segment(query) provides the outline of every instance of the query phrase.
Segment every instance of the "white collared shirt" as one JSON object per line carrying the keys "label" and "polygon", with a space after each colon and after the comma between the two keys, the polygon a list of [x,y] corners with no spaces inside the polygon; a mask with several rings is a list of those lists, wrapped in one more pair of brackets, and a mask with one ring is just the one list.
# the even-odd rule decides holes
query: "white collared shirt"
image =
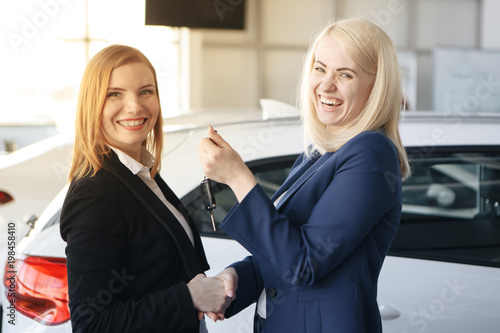
{"label": "white collared shirt", "polygon": [[193,233],[187,221],[180,211],[167,200],[155,180],[151,178],[150,169],[154,165],[153,157],[147,149],[143,148],[141,154],[141,162],[137,161],[122,151],[114,147],[110,147],[117,155],[121,163],[125,165],[133,174],[138,176],[156,195],[167,207],[183,227],[191,242],[194,246],[194,240]]}

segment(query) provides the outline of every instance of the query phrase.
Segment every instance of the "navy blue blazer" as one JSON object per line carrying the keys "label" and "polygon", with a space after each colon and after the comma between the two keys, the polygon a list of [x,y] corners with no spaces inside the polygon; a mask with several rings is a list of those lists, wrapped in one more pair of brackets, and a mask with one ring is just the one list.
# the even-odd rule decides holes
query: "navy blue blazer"
{"label": "navy blue blazer", "polygon": [[70,185],[61,214],[61,234],[66,243],[69,302],[73,332],[180,332],[199,333],[199,320],[186,284],[195,276],[209,268],[198,232],[193,222],[189,217],[181,202],[158,174],[155,180],[168,201],[178,208],[186,218],[193,232],[195,247],[180,224],[170,211],[144,182],[121,163],[112,151],[102,167],[95,176],[78,179]]}
{"label": "navy blue blazer", "polygon": [[[232,208],[222,223],[221,228],[246,248],[252,255],[232,265],[238,272],[239,279],[236,299],[225,315],[229,317],[256,301],[265,287],[267,298],[267,316],[261,332],[331,333],[336,332],[382,332],[381,321],[377,303],[377,280],[385,257],[398,227],[401,213],[401,174],[396,146],[381,132],[363,132],[352,139],[335,153],[326,153],[319,158],[307,159],[303,153],[295,163],[288,178],[270,200],[257,184],[243,200]],[[276,207],[272,203],[282,195]]]}

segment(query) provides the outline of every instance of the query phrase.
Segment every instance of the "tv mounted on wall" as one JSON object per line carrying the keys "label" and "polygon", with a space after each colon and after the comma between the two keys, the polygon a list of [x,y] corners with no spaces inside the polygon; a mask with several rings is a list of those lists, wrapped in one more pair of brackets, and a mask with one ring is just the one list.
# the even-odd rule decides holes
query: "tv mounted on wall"
{"label": "tv mounted on wall", "polygon": [[145,20],[146,25],[158,25],[178,27],[198,28],[219,29],[235,29],[240,30],[244,29],[245,4],[246,0],[146,0],[146,16]]}

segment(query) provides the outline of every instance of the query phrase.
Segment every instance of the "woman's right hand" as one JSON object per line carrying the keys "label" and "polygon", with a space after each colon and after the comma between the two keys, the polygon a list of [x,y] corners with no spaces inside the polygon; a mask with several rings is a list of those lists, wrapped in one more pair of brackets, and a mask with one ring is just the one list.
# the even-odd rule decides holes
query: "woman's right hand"
{"label": "woman's right hand", "polygon": [[[236,292],[238,288],[238,275],[235,269],[231,267],[228,267],[215,276],[213,277],[221,279],[224,283],[226,295],[233,300],[236,298]],[[225,318],[224,313],[206,312],[207,316],[215,322],[219,320],[223,320]]]}
{"label": "woman's right hand", "polygon": [[208,137],[201,140],[199,147],[199,154],[201,165],[206,176],[211,179],[218,182],[227,184],[233,191],[240,202],[246,195],[257,183],[254,176],[243,161],[238,153],[209,125]]}
{"label": "woman's right hand", "polygon": [[208,312],[221,313],[223,314],[234,298],[227,295],[225,284],[224,280],[216,277],[207,277],[203,274],[198,274],[187,284],[195,309],[201,312]]}

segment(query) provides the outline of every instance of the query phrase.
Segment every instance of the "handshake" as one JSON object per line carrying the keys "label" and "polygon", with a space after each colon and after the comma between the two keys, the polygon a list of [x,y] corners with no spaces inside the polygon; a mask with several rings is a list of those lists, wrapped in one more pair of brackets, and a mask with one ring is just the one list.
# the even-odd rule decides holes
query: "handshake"
{"label": "handshake", "polygon": [[236,297],[236,293],[238,281],[238,276],[234,268],[229,267],[224,270],[214,277],[207,277],[203,274],[199,274],[192,279],[187,285],[192,298],[193,304],[199,315],[199,319],[202,319],[204,314],[205,314],[214,321],[223,320],[225,311]]}

